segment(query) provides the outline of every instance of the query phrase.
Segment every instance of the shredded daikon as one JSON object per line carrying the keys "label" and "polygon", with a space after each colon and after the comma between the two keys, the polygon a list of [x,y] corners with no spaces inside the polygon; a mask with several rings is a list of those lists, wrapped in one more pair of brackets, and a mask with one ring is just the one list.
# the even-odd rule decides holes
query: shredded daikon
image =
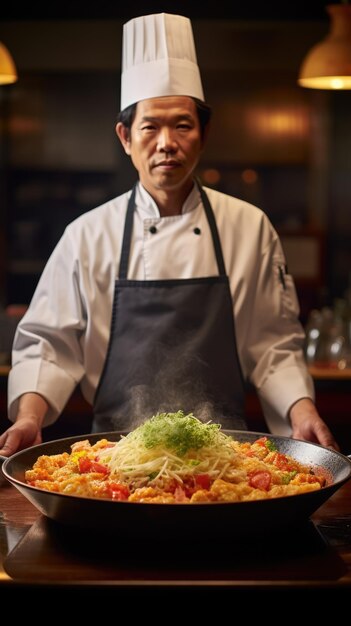
{"label": "shredded daikon", "polygon": [[181,484],[185,478],[205,474],[211,479],[221,478],[233,481],[242,479],[243,471],[236,468],[239,463],[238,453],[234,450],[232,438],[221,432],[219,424],[203,423],[191,414],[187,415],[180,411],[179,412],[158,414],[127,435],[123,437],[113,446],[99,452],[99,460],[107,465],[114,476],[128,485],[139,485],[152,484],[161,487],[168,481],[174,480]]}

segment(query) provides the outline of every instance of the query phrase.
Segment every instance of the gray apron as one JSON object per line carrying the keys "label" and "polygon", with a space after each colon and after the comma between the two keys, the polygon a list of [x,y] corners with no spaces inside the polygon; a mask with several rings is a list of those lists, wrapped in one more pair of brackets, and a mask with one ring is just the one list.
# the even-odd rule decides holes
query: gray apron
{"label": "gray apron", "polygon": [[128,203],[120,262],[119,277],[116,281],[113,305],[110,338],[106,359],[94,402],[94,417],[93,428],[95,432],[133,429],[142,421],[158,412],[193,412],[196,417],[222,424],[224,428],[247,429],[244,417],[244,384],[237,352],[232,300],[215,219],[208,197],[199,184],[199,189],[211,232],[218,266],[219,276],[168,280],[128,280],[127,276],[135,203],[135,186]]}

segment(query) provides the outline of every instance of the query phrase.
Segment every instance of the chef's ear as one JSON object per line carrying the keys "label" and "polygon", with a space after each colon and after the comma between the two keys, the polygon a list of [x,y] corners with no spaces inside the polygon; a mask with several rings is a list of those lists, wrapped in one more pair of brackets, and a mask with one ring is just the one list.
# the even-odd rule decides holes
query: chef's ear
{"label": "chef's ear", "polygon": [[122,122],[118,122],[116,126],[116,133],[127,155],[131,154],[130,142],[131,144],[130,137],[130,129],[125,126]]}

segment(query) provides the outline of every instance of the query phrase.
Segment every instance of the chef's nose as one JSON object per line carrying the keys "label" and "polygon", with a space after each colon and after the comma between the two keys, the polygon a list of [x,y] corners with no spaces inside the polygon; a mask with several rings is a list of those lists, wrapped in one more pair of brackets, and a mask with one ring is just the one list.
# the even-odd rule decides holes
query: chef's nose
{"label": "chef's nose", "polygon": [[171,152],[175,152],[177,148],[177,144],[175,140],[173,131],[169,128],[165,127],[160,130],[158,137],[158,148],[159,150],[167,153]]}

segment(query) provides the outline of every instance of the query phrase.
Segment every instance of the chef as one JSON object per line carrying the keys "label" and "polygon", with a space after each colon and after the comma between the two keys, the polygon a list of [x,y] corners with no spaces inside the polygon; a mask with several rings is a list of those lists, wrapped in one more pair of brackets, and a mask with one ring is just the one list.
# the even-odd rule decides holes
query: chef
{"label": "chef", "polygon": [[334,438],[316,410],[312,380],[306,368],[302,348],[304,334],[298,320],[298,305],[292,277],[288,274],[280,240],[264,212],[246,202],[202,186],[194,174],[206,142],[211,110],[205,103],[190,21],[185,17],[163,13],[135,18],[124,25],[121,97],[121,111],[115,132],[139,175],[133,189],[88,212],[69,224],[45,267],[31,303],[16,332],[8,390],[8,413],[13,425],[0,436],[0,454],[7,455],[41,441],[41,428],[57,420],[77,384],[93,407],[95,432],[132,428],[158,411],[191,411],[202,419],[212,420],[231,428],[246,428],[244,411],[245,385],[249,380],[258,393],[270,431],[338,448]]}

